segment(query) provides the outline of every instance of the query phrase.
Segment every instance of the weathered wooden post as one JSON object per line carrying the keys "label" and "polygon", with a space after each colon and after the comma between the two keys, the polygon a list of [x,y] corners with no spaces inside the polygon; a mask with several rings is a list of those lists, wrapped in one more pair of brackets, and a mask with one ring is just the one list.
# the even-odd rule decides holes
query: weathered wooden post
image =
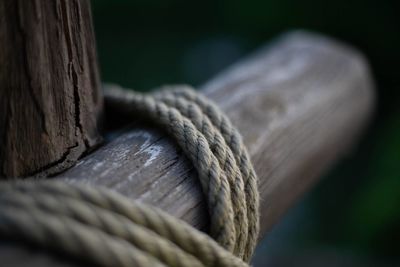
{"label": "weathered wooden post", "polygon": [[0,2],[0,155],[0,177],[20,177],[34,175],[45,176],[57,173],[71,166],[84,153],[100,142],[97,122],[102,106],[102,98],[100,90],[100,82],[96,56],[96,51],[89,0],[66,0],[44,1],[4,0]]}

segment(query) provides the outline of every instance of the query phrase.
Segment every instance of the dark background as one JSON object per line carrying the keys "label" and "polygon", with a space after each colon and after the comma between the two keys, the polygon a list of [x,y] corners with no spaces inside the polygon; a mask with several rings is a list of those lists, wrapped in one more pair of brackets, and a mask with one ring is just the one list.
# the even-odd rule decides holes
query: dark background
{"label": "dark background", "polygon": [[259,246],[254,261],[255,266],[400,266],[400,50],[400,1],[347,1],[343,0],[325,1],[254,0],[250,1],[226,0],[181,1],[177,0],[97,0],[92,3],[103,80],[139,90],[145,90],[167,83],[188,83],[196,86],[204,82],[224,68],[280,34],[295,29],[306,29],[337,38],[361,50],[369,60],[377,87],[378,104],[374,119],[357,149],[341,162],[314,188],[297,204],[287,214]]}

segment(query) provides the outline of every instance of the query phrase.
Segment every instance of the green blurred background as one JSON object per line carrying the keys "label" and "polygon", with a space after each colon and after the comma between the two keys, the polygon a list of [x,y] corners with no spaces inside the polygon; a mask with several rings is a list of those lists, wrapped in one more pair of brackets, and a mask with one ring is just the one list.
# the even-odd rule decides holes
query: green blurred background
{"label": "green blurred background", "polygon": [[328,1],[250,0],[246,1],[226,0],[183,1],[179,0],[97,0],[92,2],[99,54],[103,80],[139,90],[144,90],[167,83],[186,83],[200,85],[224,68],[280,34],[293,29],[305,29],[322,33],[346,42],[362,51],[369,60],[377,86],[378,104],[374,120],[355,151],[342,161],[314,188],[295,205],[258,247],[254,261],[254,266],[400,266],[400,66],[400,1],[344,0]]}

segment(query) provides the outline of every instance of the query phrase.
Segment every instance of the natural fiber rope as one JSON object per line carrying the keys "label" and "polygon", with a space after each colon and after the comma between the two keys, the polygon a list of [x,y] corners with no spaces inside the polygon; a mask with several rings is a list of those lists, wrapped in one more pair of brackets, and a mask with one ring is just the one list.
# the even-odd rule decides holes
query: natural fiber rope
{"label": "natural fiber rope", "polygon": [[72,185],[54,181],[3,183],[0,189],[0,230],[2,234],[9,235],[14,238],[25,238],[34,243],[48,248],[70,254],[78,258],[87,258],[91,261],[102,266],[163,266],[248,266],[244,262],[221,247],[206,235],[183,222],[153,207],[130,201],[126,198],[109,190],[99,187],[91,187]]}
{"label": "natural fiber rope", "polygon": [[189,88],[180,86],[164,89],[151,95],[140,94],[115,87],[105,93],[108,104],[134,117],[139,114],[149,117],[152,122],[164,127],[177,142],[196,168],[207,200],[211,218],[210,235],[218,242],[219,246],[207,236],[184,223],[154,208],[139,204],[130,203],[122,197],[103,189],[80,188],[70,185],[52,182],[4,184],[0,187],[0,234],[11,236],[18,235],[32,242],[46,247],[50,246],[75,256],[86,256],[95,263],[105,266],[246,266],[245,261],[249,261],[255,246],[259,228],[257,179],[240,135],[218,108]]}
{"label": "natural fiber rope", "polygon": [[[190,87],[182,85],[183,86],[165,87],[158,91],[164,99],[176,107],[193,121],[196,120],[188,108],[186,108],[187,112],[179,103],[182,98],[191,104],[195,103],[204,112],[203,117],[209,118],[216,129],[216,134],[222,134],[228,147],[227,151],[232,153],[235,157],[236,163],[239,167],[245,188],[247,207],[247,215],[249,219],[248,236],[248,241],[245,248],[243,257],[246,261],[250,260],[255,247],[257,243],[259,228],[259,195],[257,181],[257,176],[251,163],[247,150],[244,145],[240,134],[236,128],[232,125],[230,121],[219,108],[210,101],[194,91]],[[173,96],[169,96],[169,94],[173,94]]]}

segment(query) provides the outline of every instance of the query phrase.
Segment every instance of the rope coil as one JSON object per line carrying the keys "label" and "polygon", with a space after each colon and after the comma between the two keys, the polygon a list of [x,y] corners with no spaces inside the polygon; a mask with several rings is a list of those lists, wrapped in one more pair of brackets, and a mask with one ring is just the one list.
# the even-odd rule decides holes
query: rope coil
{"label": "rope coil", "polygon": [[239,133],[232,125],[227,117],[212,103],[187,86],[164,87],[151,95],[142,94],[115,87],[105,93],[108,105],[133,117],[144,115],[154,123],[165,128],[176,141],[197,170],[203,191],[206,197],[211,220],[210,235],[214,240],[183,222],[155,208],[138,203],[134,203],[117,194],[102,188],[89,188],[57,182],[35,182],[1,183],[0,188],[0,235],[12,238],[18,236],[43,247],[58,250],[76,257],[84,256],[94,263],[103,266],[246,266],[252,255],[256,244],[259,226],[257,178]]}

